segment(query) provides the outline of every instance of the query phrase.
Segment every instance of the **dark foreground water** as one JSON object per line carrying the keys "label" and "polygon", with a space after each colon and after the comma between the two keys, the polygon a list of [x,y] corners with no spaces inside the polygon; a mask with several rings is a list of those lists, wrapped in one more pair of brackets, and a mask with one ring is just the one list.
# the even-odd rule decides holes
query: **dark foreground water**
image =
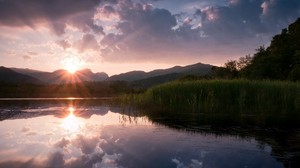
{"label": "dark foreground water", "polygon": [[166,167],[182,168],[186,167],[199,168],[267,168],[296,167],[299,159],[300,133],[299,128],[271,128],[228,126],[217,126],[206,124],[196,124],[188,125],[186,119],[169,119],[165,116],[153,115],[148,117],[128,108],[126,110],[93,100],[28,100],[0,100],[0,168],[7,168],[63,167],[78,168],[118,167],[139,168],[149,167],[153,168]]}

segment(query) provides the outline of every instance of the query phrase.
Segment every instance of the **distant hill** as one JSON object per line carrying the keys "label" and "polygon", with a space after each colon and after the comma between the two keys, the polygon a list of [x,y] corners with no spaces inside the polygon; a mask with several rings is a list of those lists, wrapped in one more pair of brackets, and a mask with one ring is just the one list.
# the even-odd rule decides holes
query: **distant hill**
{"label": "distant hill", "polygon": [[163,83],[174,80],[187,75],[191,75],[200,76],[207,75],[211,73],[211,68],[214,66],[207,64],[198,63],[186,66],[175,66],[171,68],[165,69],[159,69],[148,72],[140,71],[132,71],[115,75],[109,77],[106,73],[102,72],[98,73],[94,73],[89,69],[85,69],[78,71],[71,75],[68,71],[60,69],[53,72],[47,72],[29,69],[15,68],[10,68],[18,73],[26,75],[37,79],[45,83],[59,84],[68,83],[80,82],[87,81],[123,81],[128,82],[130,86],[137,87],[148,87]]}
{"label": "distant hill", "polygon": [[183,74],[177,73],[168,73],[170,74],[156,76],[143,79],[139,80],[136,80],[129,83],[129,86],[132,88],[147,88],[164,83],[171,81],[173,81],[179,79],[179,78],[184,76]]}
{"label": "distant hill", "polygon": [[47,72],[34,70],[30,69],[13,68],[11,68],[17,72],[31,76],[36,78],[46,83],[71,83],[75,82],[92,81],[102,81],[108,78],[108,76],[107,74],[103,72],[97,73],[93,73],[90,69],[86,69],[78,71],[73,74],[70,74],[68,71],[64,70],[57,70],[53,72]]}
{"label": "distant hill", "polygon": [[[190,65],[186,66],[176,66],[171,68],[154,70],[149,72],[139,71],[131,71],[126,73],[122,73],[118,75],[114,75],[106,80],[115,81],[117,80],[130,82],[142,80],[140,82],[143,80],[147,81],[154,80],[165,77],[168,77],[167,80],[170,76],[173,80],[175,76],[178,77],[185,75],[198,75],[196,76],[206,75],[210,73],[213,66],[208,64],[197,63],[197,64]],[[165,79],[161,79],[159,80],[163,80]]]}
{"label": "distant hill", "polygon": [[147,73],[143,71],[131,71],[129,72],[123,73],[116,75],[114,75],[108,78],[107,80],[112,81],[125,81],[130,82],[128,81],[133,81],[145,78],[147,78]]}
{"label": "distant hill", "polygon": [[40,80],[31,76],[22,74],[14,71],[8,68],[1,66],[0,69],[0,82],[9,83],[28,83],[37,84],[41,84],[44,83]]}

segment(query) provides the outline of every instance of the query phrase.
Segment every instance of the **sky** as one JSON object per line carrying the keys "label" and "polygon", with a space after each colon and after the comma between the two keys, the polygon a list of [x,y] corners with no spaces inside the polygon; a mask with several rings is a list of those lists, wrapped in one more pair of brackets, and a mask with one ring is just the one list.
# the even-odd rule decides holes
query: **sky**
{"label": "sky", "polygon": [[75,0],[0,0],[0,66],[36,69],[44,71],[53,71],[59,69],[81,69],[88,68],[95,72],[105,72],[111,75],[134,70],[140,70],[149,71],[154,69],[171,67],[177,65],[186,65],[200,62],[219,66],[223,65],[226,61],[236,59],[243,56],[254,53],[256,49],[263,45],[268,46],[272,37],[300,17],[300,0],[294,0]]}

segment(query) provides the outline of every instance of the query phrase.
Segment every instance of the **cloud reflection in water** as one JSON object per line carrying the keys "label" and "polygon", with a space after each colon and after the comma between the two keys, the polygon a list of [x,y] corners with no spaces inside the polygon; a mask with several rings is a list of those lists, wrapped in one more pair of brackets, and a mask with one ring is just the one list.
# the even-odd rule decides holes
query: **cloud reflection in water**
{"label": "cloud reflection in water", "polygon": [[[55,111],[45,110],[39,114],[32,114],[33,118],[27,117],[32,113],[37,112],[27,112],[25,116],[20,115],[14,119],[10,120],[5,120],[0,122],[0,135],[4,137],[0,141],[0,167],[7,167],[48,168],[52,167],[75,168],[120,167],[198,167],[220,167],[221,162],[216,160],[229,160],[239,159],[240,163],[232,162],[232,164],[240,166],[250,165],[248,166],[282,167],[282,165],[274,160],[268,152],[258,150],[256,141],[250,142],[232,137],[228,136],[220,137],[215,137],[215,135],[195,134],[190,134],[186,132],[173,130],[160,125],[156,125],[144,117],[132,117],[135,115],[125,115],[117,113],[119,109],[115,109],[111,111],[114,108],[102,107],[86,107],[74,106],[57,108],[49,107]],[[38,133],[27,137],[26,134],[32,132]],[[207,151],[211,151],[211,153],[202,154]]]}

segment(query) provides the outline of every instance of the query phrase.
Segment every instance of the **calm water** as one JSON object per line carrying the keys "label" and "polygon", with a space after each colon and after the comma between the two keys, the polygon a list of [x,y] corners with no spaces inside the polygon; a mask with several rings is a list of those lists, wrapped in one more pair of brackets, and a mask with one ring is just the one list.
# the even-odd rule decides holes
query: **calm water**
{"label": "calm water", "polygon": [[[274,131],[257,130],[249,134],[243,128],[233,128],[227,129],[213,128],[207,125],[193,126],[193,131],[170,121],[165,123],[161,117],[155,121],[151,118],[131,110],[125,110],[102,103],[91,103],[91,100],[0,100],[0,112],[1,116],[0,127],[0,167],[24,167],[28,168],[41,167],[68,167],[73,168],[121,167],[135,168],[156,167],[167,167],[182,168],[186,167],[205,168],[221,168],[235,167],[239,168],[262,167],[268,167],[277,168],[293,166],[293,158],[299,158],[299,141],[300,134],[298,130],[289,133],[290,137],[281,137],[283,142],[274,140]],[[288,144],[280,144],[286,141]]]}

